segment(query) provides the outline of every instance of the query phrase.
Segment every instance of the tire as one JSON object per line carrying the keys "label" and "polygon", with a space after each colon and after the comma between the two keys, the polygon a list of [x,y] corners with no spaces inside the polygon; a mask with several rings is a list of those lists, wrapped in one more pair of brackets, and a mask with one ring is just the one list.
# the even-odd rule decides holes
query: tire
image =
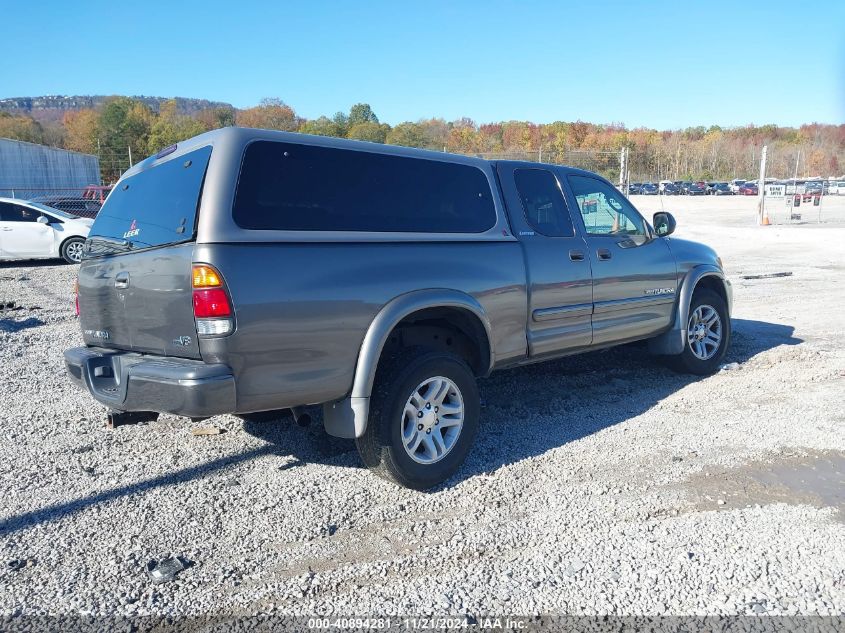
{"label": "tire", "polygon": [[68,239],[62,244],[60,252],[61,257],[69,264],[79,264],[82,259],[82,248],[84,244],[84,239],[79,237],[73,237]]}
{"label": "tire", "polygon": [[[476,381],[472,371],[463,359],[450,353],[422,348],[410,348],[379,365],[371,398],[367,430],[355,441],[363,463],[376,474],[402,486],[417,490],[425,490],[443,482],[453,475],[464,461],[473,443],[479,427],[479,395]],[[403,441],[403,434],[409,444],[415,444],[415,451],[407,450]],[[462,414],[443,412],[446,406],[455,411],[460,408]]]}
{"label": "tire", "polygon": [[[695,292],[691,301],[687,326],[688,332],[683,353],[668,358],[671,367],[679,372],[700,375],[709,375],[716,371],[724,357],[730,343],[731,333],[731,325],[727,307],[721,297],[711,290],[701,289]],[[716,331],[718,325],[718,342],[715,347],[707,343]],[[714,313],[717,320],[712,320]],[[704,325],[709,322],[709,329]]]}

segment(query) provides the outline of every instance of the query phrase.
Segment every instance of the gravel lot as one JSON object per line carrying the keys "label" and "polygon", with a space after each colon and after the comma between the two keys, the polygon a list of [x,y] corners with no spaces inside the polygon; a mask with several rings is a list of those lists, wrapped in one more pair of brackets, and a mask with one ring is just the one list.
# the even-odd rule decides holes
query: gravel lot
{"label": "gravel lot", "polygon": [[[22,309],[0,313],[0,585],[0,614],[373,614],[845,614],[845,416],[842,409],[845,362],[841,313],[845,300],[845,199],[825,198],[822,223],[754,227],[752,198],[633,198],[648,214],[664,205],[679,218],[678,236],[706,241],[718,249],[735,284],[734,343],[727,360],[731,368],[703,380],[675,374],[634,346],[496,374],[482,383],[483,420],[475,451],[460,474],[431,494],[396,488],[363,470],[351,442],[327,438],[318,423],[302,429],[289,420],[250,424],[228,415],[200,423],[164,415],[155,423],[105,430],[103,409],[64,376],[62,351],[81,342],[73,310],[73,266],[0,264],[0,299],[14,300]],[[171,583],[152,585],[144,570],[147,561],[172,554],[194,562]],[[226,429],[221,435],[194,437],[191,428],[212,425]],[[791,271],[793,276],[743,280],[742,276]],[[11,559],[30,561],[18,571],[5,565]],[[816,220],[813,207],[802,207],[805,219]]]}

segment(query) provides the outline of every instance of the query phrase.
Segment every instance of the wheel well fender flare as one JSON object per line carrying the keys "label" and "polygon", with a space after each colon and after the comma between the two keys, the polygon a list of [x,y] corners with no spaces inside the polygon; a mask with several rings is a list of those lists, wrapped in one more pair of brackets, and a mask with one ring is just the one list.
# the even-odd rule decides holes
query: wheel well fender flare
{"label": "wheel well fender flare", "polygon": [[649,349],[653,354],[668,355],[674,355],[682,353],[686,344],[687,324],[689,317],[689,310],[695,290],[700,286],[702,280],[712,278],[720,283],[728,310],[729,316],[732,308],[732,293],[730,284],[720,267],[710,264],[700,264],[689,270],[681,281],[678,292],[675,310],[675,317],[672,327],[667,331],[649,341]]}
{"label": "wheel well fender flare", "polygon": [[691,269],[681,282],[678,304],[676,312],[675,328],[685,330],[689,316],[689,310],[695,290],[699,287],[701,281],[706,278],[711,277],[719,280],[723,288],[725,288],[726,304],[730,314],[731,302],[730,292],[726,289],[726,279],[724,273],[718,267],[711,265],[700,265]]}
{"label": "wheel well fender flare", "polygon": [[336,402],[331,402],[323,404],[323,419],[326,432],[331,435],[344,438],[360,438],[366,430],[369,411],[369,400],[372,392],[376,371],[384,348],[393,330],[402,320],[416,312],[432,308],[456,308],[465,310],[476,317],[484,328],[489,349],[486,373],[491,369],[494,356],[492,330],[489,318],[480,303],[467,293],[451,289],[428,289],[414,291],[395,297],[381,308],[369,326],[362,342],[358,357],[350,395]]}
{"label": "wheel well fender flare", "polygon": [[[448,289],[430,289],[409,292],[395,298],[383,306],[371,323],[363,340],[358,357],[351,395],[355,397],[370,397],[372,390],[376,371],[382,352],[391,333],[402,320],[416,312],[430,308],[459,308],[471,313],[483,324],[488,344],[492,345],[491,325],[485,310],[477,300],[464,292]],[[491,363],[494,356],[491,348],[488,355]]]}

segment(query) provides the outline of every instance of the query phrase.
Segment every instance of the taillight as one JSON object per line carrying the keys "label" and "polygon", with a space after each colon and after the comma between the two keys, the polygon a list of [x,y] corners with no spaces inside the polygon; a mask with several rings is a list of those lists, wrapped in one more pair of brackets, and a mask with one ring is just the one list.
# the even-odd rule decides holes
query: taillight
{"label": "taillight", "polygon": [[215,336],[225,335],[233,332],[233,314],[229,298],[223,283],[222,277],[217,270],[207,264],[197,264],[192,267],[193,309],[198,335]]}
{"label": "taillight", "polygon": [[225,291],[221,288],[194,290],[193,295],[194,316],[198,318],[225,317],[231,316],[231,311]]}
{"label": "taillight", "polygon": [[78,318],[80,314],[79,305],[79,284],[77,279],[74,283],[74,291],[75,313]]}

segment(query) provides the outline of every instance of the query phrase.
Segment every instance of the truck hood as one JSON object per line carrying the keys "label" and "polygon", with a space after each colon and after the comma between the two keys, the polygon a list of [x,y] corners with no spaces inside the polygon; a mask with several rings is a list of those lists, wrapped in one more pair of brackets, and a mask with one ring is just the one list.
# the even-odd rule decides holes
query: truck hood
{"label": "truck hood", "polygon": [[722,271],[722,264],[715,250],[704,244],[697,242],[678,238],[670,236],[663,239],[665,239],[677,263],[678,271],[684,273],[694,267],[700,265],[712,265]]}

